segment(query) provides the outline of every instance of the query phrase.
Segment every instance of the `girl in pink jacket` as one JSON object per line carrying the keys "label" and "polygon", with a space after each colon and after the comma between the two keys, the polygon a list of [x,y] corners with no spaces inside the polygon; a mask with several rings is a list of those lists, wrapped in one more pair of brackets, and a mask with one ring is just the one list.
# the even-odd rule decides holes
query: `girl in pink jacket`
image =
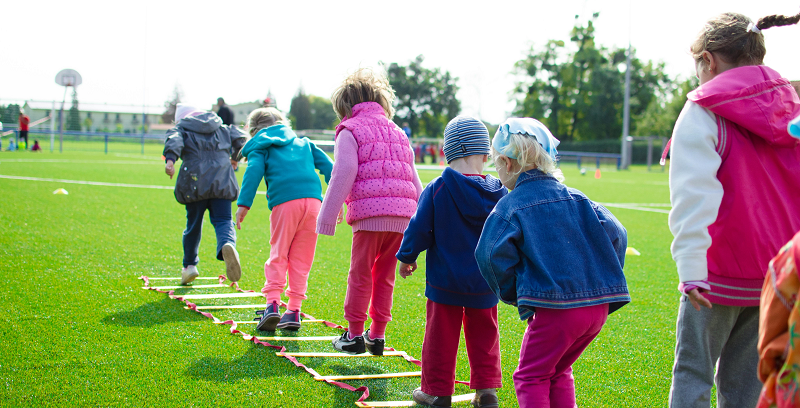
{"label": "girl in pink jacket", "polygon": [[[332,342],[335,349],[350,354],[360,354],[368,350],[375,355],[383,355],[385,331],[391,317],[392,297],[395,280],[396,254],[401,244],[404,232],[415,212],[422,187],[414,165],[414,155],[407,136],[391,119],[395,113],[392,104],[395,97],[394,92],[385,76],[368,69],[360,69],[346,79],[332,96],[333,107],[341,121],[336,129],[333,172],[317,221],[317,234],[334,235],[336,224],[340,222],[343,202],[347,205],[347,222],[353,228],[353,240],[347,290],[344,305],[344,316],[349,325],[348,331]],[[369,329],[364,332],[368,309],[372,321]]]}
{"label": "girl in pink jacket", "polygon": [[674,128],[669,182],[672,206],[668,224],[674,236],[672,253],[680,280],[679,289],[682,293],[677,324],[677,342],[669,401],[671,407],[709,406],[711,388],[716,382],[718,406],[756,406],[760,389],[757,373],[758,358],[757,347],[760,292],[770,259],[800,227],[800,142],[788,134],[787,125],[800,111],[800,99],[788,80],[762,64],[766,52],[762,29],[797,23],[800,17],[768,16],[754,23],[742,14],[726,13],[708,22],[691,48],[701,86],[691,92]]}

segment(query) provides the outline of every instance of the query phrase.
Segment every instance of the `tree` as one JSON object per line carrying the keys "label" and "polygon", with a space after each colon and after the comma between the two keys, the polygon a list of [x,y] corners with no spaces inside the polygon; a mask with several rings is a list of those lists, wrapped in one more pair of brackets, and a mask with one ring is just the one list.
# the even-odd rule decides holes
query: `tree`
{"label": "tree", "polygon": [[687,100],[687,94],[699,85],[699,80],[695,77],[690,77],[677,85],[668,100],[654,99],[638,119],[632,123],[632,134],[639,136],[652,136],[671,137],[674,126],[681,111]]}
{"label": "tree", "polygon": [[161,116],[162,123],[171,123],[174,121],[176,110],[177,104],[181,102],[183,96],[183,92],[180,85],[176,84],[173,90],[172,96],[166,101],[164,105],[166,109],[164,113]]}
{"label": "tree", "polygon": [[72,131],[81,131],[81,123],[80,118],[79,103],[77,97],[77,90],[73,87],[72,99],[72,103],[70,108],[67,114],[66,119],[65,130]]}
{"label": "tree", "polygon": [[301,86],[291,101],[289,114],[294,128],[298,130],[313,129],[313,117],[309,96],[305,94]]}
{"label": "tree", "polygon": [[16,104],[10,104],[4,108],[0,109],[0,113],[2,113],[0,121],[7,125],[13,125],[18,123],[19,119],[20,106]]}
{"label": "tree", "polygon": [[339,121],[337,116],[333,109],[330,99],[313,95],[309,95],[310,109],[312,116],[312,122],[311,129],[333,129],[337,125]]}
{"label": "tree", "polygon": [[452,77],[448,71],[442,72],[439,68],[429,69],[422,67],[424,56],[419,55],[405,67],[394,62],[387,66],[383,64],[386,69],[390,83],[396,94],[395,104],[396,112],[395,122],[401,124],[406,121],[412,130],[412,135],[421,135],[429,137],[441,137],[446,124],[460,112],[460,101],[455,97],[459,89],[457,82],[458,78]]}
{"label": "tree", "polygon": [[[517,103],[514,115],[538,118],[548,126],[553,134],[563,140],[618,139],[622,132],[622,113],[624,98],[624,85],[626,50],[622,49],[609,50],[596,45],[594,23],[599,16],[596,12],[584,27],[577,21],[571,32],[570,47],[562,40],[549,40],[540,52],[531,47],[527,57],[515,63],[514,72],[519,76],[513,92]],[[642,115],[653,101],[664,101],[673,91],[672,82],[664,72],[664,64],[642,63],[633,54],[631,60],[631,117],[635,120]]]}

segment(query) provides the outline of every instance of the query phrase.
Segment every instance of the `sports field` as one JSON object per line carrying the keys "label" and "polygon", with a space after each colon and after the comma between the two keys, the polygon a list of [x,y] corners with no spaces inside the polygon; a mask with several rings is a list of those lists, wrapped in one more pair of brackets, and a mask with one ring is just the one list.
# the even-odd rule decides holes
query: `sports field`
{"label": "sports field", "polygon": [[[228,326],[216,324],[164,294],[142,289],[141,277],[179,277],[182,257],[181,238],[186,212],[174,199],[171,180],[164,174],[159,145],[146,144],[146,155],[132,153],[63,153],[0,152],[0,339],[0,406],[144,406],[352,407],[361,394],[323,383],[269,349],[230,334]],[[581,190],[595,201],[623,206],[608,206],[628,230],[628,241],[642,256],[627,256],[625,270],[633,302],[611,316],[602,332],[574,366],[579,406],[595,407],[664,407],[668,395],[678,301],[677,276],[668,248],[672,238],[667,226],[668,197],[667,174],[638,168],[622,172],[605,167],[599,180],[591,169],[582,177],[574,164],[563,167],[567,184]],[[346,224],[341,224],[335,237],[320,236],[303,312],[341,325],[352,232]],[[387,345],[419,358],[425,325],[424,262],[420,262],[420,270],[407,280],[397,278],[393,319],[387,331]],[[263,264],[268,254],[268,211],[265,198],[259,195],[237,238],[243,267],[242,288],[259,290],[263,283]],[[398,357],[368,358],[299,358],[301,362],[324,376],[417,371],[418,367]],[[498,391],[502,407],[516,407],[512,379],[525,326],[512,306],[499,305],[504,388]],[[369,401],[410,400],[410,391],[419,385],[419,377],[347,381],[352,387],[368,386]],[[206,221],[198,268],[204,278],[224,274],[224,263],[215,260],[213,227]],[[290,351],[332,352],[329,342],[276,342]],[[322,324],[305,324],[297,336],[330,336],[342,333]],[[219,319],[252,320],[254,308],[212,311]],[[195,300],[198,305],[261,303],[259,298]],[[469,380],[469,367],[462,342],[456,379]],[[229,288],[179,289],[176,293],[233,293]],[[420,171],[423,184],[437,176],[438,171]],[[456,395],[469,393],[467,386],[456,385]],[[58,187],[68,190],[68,195],[52,194]],[[240,325],[242,331],[255,333],[255,327]],[[69,183],[65,180],[99,182],[91,184]],[[178,279],[157,285],[177,284]]]}

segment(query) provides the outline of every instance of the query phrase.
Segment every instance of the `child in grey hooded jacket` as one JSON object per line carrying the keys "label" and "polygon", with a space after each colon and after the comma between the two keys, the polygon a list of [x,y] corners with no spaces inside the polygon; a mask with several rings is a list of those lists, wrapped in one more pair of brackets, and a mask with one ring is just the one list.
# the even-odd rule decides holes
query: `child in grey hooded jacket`
{"label": "child in grey hooded jacket", "polygon": [[215,228],[217,239],[217,259],[225,261],[227,278],[235,282],[241,278],[241,267],[235,245],[236,237],[231,214],[231,202],[238,197],[239,188],[234,172],[237,162],[231,158],[237,157],[246,140],[244,133],[234,126],[223,125],[221,120],[215,113],[198,110],[190,106],[178,104],[175,118],[176,126],[168,131],[163,154],[166,161],[165,173],[172,178],[175,172],[174,164],[180,156],[182,160],[174,192],[177,201],[187,207],[187,227],[183,234],[184,257],[181,284],[187,284],[199,276],[196,266],[199,262],[198,252],[204,215],[208,209],[211,222]]}

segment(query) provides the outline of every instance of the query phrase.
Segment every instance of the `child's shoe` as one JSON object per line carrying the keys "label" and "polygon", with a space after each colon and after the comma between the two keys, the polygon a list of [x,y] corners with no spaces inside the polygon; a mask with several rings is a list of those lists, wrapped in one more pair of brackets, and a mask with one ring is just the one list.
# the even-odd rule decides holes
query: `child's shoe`
{"label": "child's shoe", "polygon": [[385,339],[381,338],[377,338],[373,339],[370,336],[370,331],[368,328],[363,337],[366,349],[373,355],[382,356],[384,351],[385,343]]}
{"label": "child's shoe", "polygon": [[281,319],[281,316],[279,312],[279,307],[277,302],[273,302],[267,306],[256,328],[260,331],[274,331],[278,323]]}
{"label": "child's shoe", "polygon": [[336,339],[332,341],[333,347],[338,351],[353,355],[357,354],[361,354],[366,351],[365,347],[364,338],[363,336],[358,336],[351,339],[349,336],[349,331],[345,331],[345,333],[341,337]]}
{"label": "child's shoe", "polygon": [[280,321],[277,325],[277,328],[282,329],[296,331],[301,327],[301,316],[299,310],[295,311],[287,310],[280,319]]}
{"label": "child's shoe", "polygon": [[190,265],[182,269],[182,276],[181,285],[186,285],[191,282],[195,280],[199,275],[196,265]]}
{"label": "child's shoe", "polygon": [[499,400],[496,394],[496,390],[492,389],[482,389],[477,391],[474,398],[471,400],[473,407],[478,408],[499,408]]}
{"label": "child's shoe", "polygon": [[421,390],[421,386],[412,392],[412,397],[413,401],[420,405],[424,406],[433,407],[451,407],[451,396],[432,396],[425,393]]}
{"label": "child's shoe", "polygon": [[226,265],[226,275],[228,279],[232,282],[238,282],[241,277],[241,267],[238,253],[232,243],[225,243],[221,249],[222,255]]}

